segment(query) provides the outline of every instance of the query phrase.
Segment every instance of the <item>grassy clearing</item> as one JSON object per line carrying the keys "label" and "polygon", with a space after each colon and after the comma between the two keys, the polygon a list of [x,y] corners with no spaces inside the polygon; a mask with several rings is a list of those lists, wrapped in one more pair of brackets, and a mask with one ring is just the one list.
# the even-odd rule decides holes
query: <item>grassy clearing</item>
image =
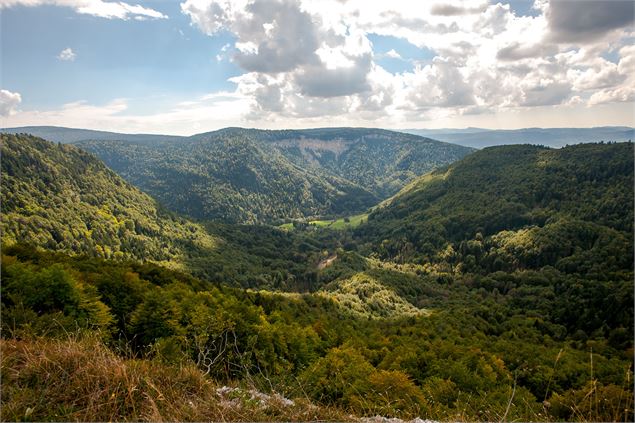
{"label": "grassy clearing", "polygon": [[318,220],[310,221],[309,224],[322,228],[328,228],[338,230],[349,228],[353,228],[358,226],[367,220],[368,214],[364,213],[365,214],[361,214],[349,217],[332,220]]}
{"label": "grassy clearing", "polygon": [[[308,222],[309,225],[320,228],[325,228],[337,230],[342,230],[348,228],[353,228],[358,226],[366,221],[368,217],[368,213],[361,214],[337,219],[316,220],[312,220]],[[278,226],[278,228],[285,230],[294,230],[294,223],[290,222]]]}

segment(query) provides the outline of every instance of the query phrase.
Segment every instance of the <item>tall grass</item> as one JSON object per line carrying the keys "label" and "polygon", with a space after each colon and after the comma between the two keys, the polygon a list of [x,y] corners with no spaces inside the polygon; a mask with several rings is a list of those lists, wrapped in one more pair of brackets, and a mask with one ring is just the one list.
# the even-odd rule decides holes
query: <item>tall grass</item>
{"label": "tall grass", "polygon": [[[206,376],[193,364],[166,364],[158,360],[125,358],[114,353],[98,339],[98,335],[71,335],[64,339],[39,338],[27,339],[0,339],[0,421],[274,421],[357,420],[345,409],[313,405],[306,397],[289,400],[275,394],[268,395],[248,387],[221,386]],[[465,409],[459,412],[432,407],[422,411],[422,417],[456,421],[471,421],[480,420],[497,421],[518,420],[517,412],[533,421],[557,420],[574,421],[633,421],[632,372],[627,368],[623,386],[603,385],[593,378],[582,388],[550,396],[548,410],[535,410],[535,404],[528,403],[526,390],[499,391],[479,398],[459,396],[457,409]],[[377,404],[367,404],[359,411],[363,415],[377,414]],[[378,398],[360,398],[376,402]]]}
{"label": "tall grass", "polygon": [[124,359],[114,354],[95,337],[81,338],[72,336],[67,339],[0,340],[1,362],[1,421],[249,421],[348,420],[347,414],[335,409],[315,406],[304,400],[289,401],[279,396],[258,396],[243,394],[249,390],[232,390],[236,393],[229,399],[215,382],[206,377],[193,365],[167,365],[154,360],[140,359]]}

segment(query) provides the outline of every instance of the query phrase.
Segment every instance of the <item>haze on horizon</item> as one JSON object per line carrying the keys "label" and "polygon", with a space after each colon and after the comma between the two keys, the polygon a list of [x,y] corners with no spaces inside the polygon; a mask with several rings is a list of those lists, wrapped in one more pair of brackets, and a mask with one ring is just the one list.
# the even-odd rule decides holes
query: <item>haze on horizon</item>
{"label": "haze on horizon", "polygon": [[1,40],[0,127],[51,125],[133,133],[191,134],[231,126],[267,128],[300,128],[330,126],[402,128],[447,128],[476,127],[496,129],[547,127],[635,126],[635,3],[631,0],[586,1],[544,0],[487,1],[479,0],[425,2],[413,8],[413,2],[394,0],[390,2],[281,0],[211,0],[115,2],[103,0],[0,0]]}

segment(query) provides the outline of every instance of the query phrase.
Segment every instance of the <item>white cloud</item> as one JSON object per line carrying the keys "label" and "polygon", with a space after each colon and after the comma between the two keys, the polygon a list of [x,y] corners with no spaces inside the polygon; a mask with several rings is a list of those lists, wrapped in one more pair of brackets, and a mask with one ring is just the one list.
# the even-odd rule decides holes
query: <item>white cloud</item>
{"label": "white cloud", "polygon": [[[118,132],[175,134],[190,135],[198,131],[217,129],[224,127],[249,124],[245,116],[250,110],[251,100],[239,94],[227,92],[221,92],[199,97],[191,101],[176,102],[170,109],[152,114],[138,113],[131,109],[129,101],[125,99],[117,99],[102,105],[90,104],[82,100],[65,104],[60,108],[49,110],[30,110],[12,114],[3,119],[3,126],[14,127],[33,125],[48,125],[87,128],[98,129]],[[4,97],[4,89],[0,94],[0,99]],[[4,111],[4,103],[0,111]]]}
{"label": "white cloud", "polygon": [[[619,49],[620,59],[616,67],[607,67],[594,75],[595,80],[605,81],[610,80],[600,86],[601,89],[597,91],[589,98],[589,106],[614,102],[635,103],[635,45],[627,45]],[[635,109],[631,108],[632,111],[635,115]]]}
{"label": "white cloud", "polygon": [[62,50],[57,57],[59,60],[64,61],[74,61],[76,57],[76,53],[69,47]]}
{"label": "white cloud", "polygon": [[22,99],[20,94],[16,92],[15,93],[7,90],[2,89],[0,92],[0,116],[6,117],[12,115],[16,112],[16,107],[21,103]]}
{"label": "white cloud", "polygon": [[124,20],[133,19],[139,20],[152,19],[166,19],[167,16],[156,10],[138,5],[133,5],[119,1],[91,0],[0,0],[0,9],[15,6],[23,6],[32,7],[44,5],[51,5],[63,7],[70,7],[80,14],[85,14],[110,19],[120,19]]}
{"label": "white cloud", "polygon": [[601,40],[608,34],[630,28],[635,20],[635,7],[632,0],[588,0],[577,2],[574,6],[569,0],[551,0],[545,11],[549,24],[551,38],[557,42],[568,43],[583,43]]}
{"label": "white cloud", "polygon": [[402,59],[401,55],[396,51],[396,50],[392,49],[385,53],[385,56],[390,58],[397,59]]}
{"label": "white cloud", "polygon": [[[508,4],[474,0],[414,4],[407,0],[383,2],[324,0],[317,2],[306,0],[186,0],[180,8],[202,32],[212,35],[225,29],[236,37],[234,61],[246,71],[244,75],[232,79],[237,85],[237,92],[252,100],[249,119],[315,118],[319,116],[346,116],[361,122],[365,120],[406,121],[428,117],[443,117],[557,106],[568,107],[572,104],[589,105],[595,102],[626,101],[631,98],[628,73],[618,69],[631,66],[630,52],[620,49],[621,65],[600,58],[607,49],[628,44],[623,24],[631,18],[601,15],[592,36],[584,36],[580,44],[559,39],[553,34],[583,30],[575,27],[575,7],[569,10],[545,0],[535,1],[536,16],[517,16]],[[376,61],[383,57],[402,58],[394,49],[378,56],[368,38],[371,33],[401,38],[418,47],[434,51],[435,58],[416,65],[413,70],[392,74],[384,70]],[[591,19],[601,11],[595,6],[584,6],[584,19]]]}
{"label": "white cloud", "polygon": [[182,9],[202,31],[210,35],[227,28],[238,36],[237,49],[234,59],[237,63],[248,71],[270,73],[291,71],[301,65],[317,61],[316,51],[319,47],[318,26],[311,21],[312,16],[301,10],[294,1],[260,0],[252,3],[242,2],[188,0],[180,5]]}
{"label": "white cloud", "polygon": [[[237,85],[230,99],[198,99],[178,104],[157,119],[136,115],[127,109],[114,114],[104,106],[95,109],[96,116],[105,116],[102,123],[115,122],[122,125],[153,124],[166,128],[197,126],[203,128],[222,122],[270,127],[279,123],[287,127],[298,125],[365,125],[413,127],[424,121],[473,123],[481,116],[501,116],[512,120],[534,113],[546,122],[561,113],[571,120],[581,116],[590,122],[589,115],[580,111],[598,106],[613,113],[635,97],[635,50],[630,15],[620,17],[611,11],[604,15],[601,8],[586,4],[579,12],[586,22],[595,20],[589,29],[574,22],[578,8],[564,8],[559,1],[535,0],[533,16],[518,16],[508,4],[481,0],[419,2],[392,0],[388,2],[370,2],[366,0],[185,0],[179,5],[193,27],[210,36],[230,32],[236,41],[209,55],[219,61],[230,59],[244,71],[230,80]],[[0,0],[0,7],[15,4],[55,4],[72,7],[79,12],[120,19],[161,17],[140,6],[101,0]],[[395,37],[431,53],[433,57],[415,58],[398,49],[414,67],[394,74],[381,67],[381,58],[401,58],[395,48],[381,55],[372,49],[372,34]],[[73,104],[57,117],[67,119],[71,110],[83,111],[88,105]],[[52,112],[42,112],[33,118],[52,119]],[[235,113],[226,115],[223,106]],[[223,116],[206,121],[211,116]]]}
{"label": "white cloud", "polygon": [[461,70],[448,61],[440,58],[436,58],[431,65],[421,68],[417,68],[414,72],[404,74],[404,88],[408,100],[414,109],[434,107],[447,107],[468,106],[476,104],[476,100],[474,96],[474,90],[467,81]]}
{"label": "white cloud", "polygon": [[488,2],[486,1],[480,4],[470,7],[468,4],[471,2],[463,2],[464,4],[460,4],[443,3],[439,3],[433,4],[430,9],[431,15],[446,16],[455,16],[473,14],[482,12],[487,6]]}

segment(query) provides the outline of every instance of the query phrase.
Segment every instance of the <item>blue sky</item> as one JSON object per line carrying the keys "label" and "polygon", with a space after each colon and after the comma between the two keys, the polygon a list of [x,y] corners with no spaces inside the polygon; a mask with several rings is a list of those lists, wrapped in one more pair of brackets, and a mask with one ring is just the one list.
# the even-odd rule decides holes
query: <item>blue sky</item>
{"label": "blue sky", "polygon": [[[0,0],[0,15],[2,36],[0,93],[2,126],[45,125],[73,126],[116,131],[190,133],[232,125],[260,127],[379,126],[393,128],[458,127],[473,126],[499,128],[546,126],[633,125],[634,88],[633,1],[584,2],[575,8],[560,0],[519,0],[501,3],[483,0],[425,2],[415,7],[412,2],[395,0],[390,2],[271,0],[209,0],[112,2],[108,0]],[[582,27],[576,22],[597,22],[594,27]]]}
{"label": "blue sky", "polygon": [[[141,2],[167,15],[169,19],[134,21],[103,18],[75,13],[72,9],[52,6],[7,8],[2,11],[2,85],[22,93],[26,105],[37,108],[46,108],[80,99],[93,103],[103,103],[118,97],[186,99],[195,94],[232,89],[234,85],[227,81],[229,77],[239,75],[241,70],[229,60],[216,61],[215,55],[224,45],[233,43],[234,39],[228,32],[209,37],[190,25],[187,17],[181,13],[177,2]],[[77,57],[72,61],[57,60],[57,56],[64,48],[71,48]]]}
{"label": "blue sky", "polygon": [[[398,73],[413,70],[416,64],[429,64],[435,56],[435,52],[427,48],[420,48],[401,38],[387,35],[380,35],[371,33],[367,36],[373,47],[373,51],[377,56],[376,62],[386,70],[392,73]],[[391,51],[395,53],[390,54]]]}

